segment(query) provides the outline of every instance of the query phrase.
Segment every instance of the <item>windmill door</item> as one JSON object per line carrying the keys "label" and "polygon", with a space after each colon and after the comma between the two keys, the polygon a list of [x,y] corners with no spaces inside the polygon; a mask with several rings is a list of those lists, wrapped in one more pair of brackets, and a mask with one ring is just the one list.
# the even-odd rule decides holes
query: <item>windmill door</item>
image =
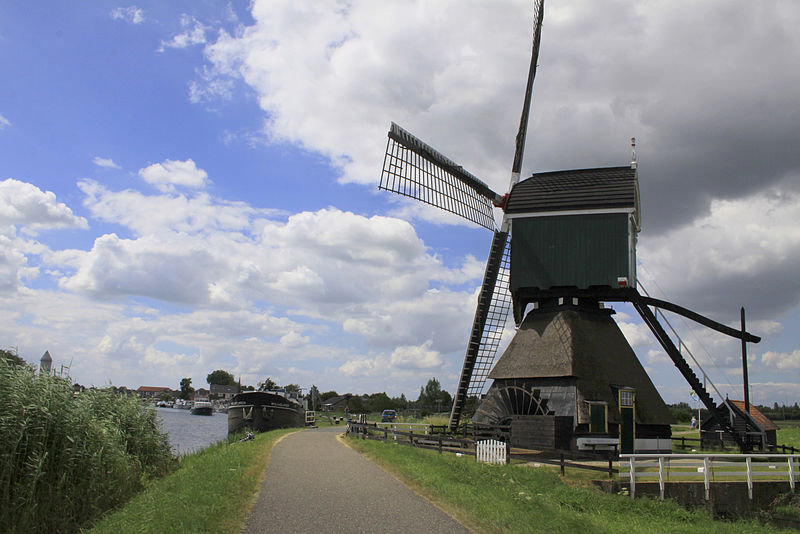
{"label": "windmill door", "polygon": [[620,420],[620,453],[625,454],[631,454],[635,452],[635,390],[631,389],[619,389],[619,396]]}

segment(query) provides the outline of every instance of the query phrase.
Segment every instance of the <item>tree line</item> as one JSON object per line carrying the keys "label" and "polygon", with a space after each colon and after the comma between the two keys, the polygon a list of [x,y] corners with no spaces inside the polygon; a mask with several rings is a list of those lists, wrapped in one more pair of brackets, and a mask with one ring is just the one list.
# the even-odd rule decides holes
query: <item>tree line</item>
{"label": "tree line", "polygon": [[[453,399],[450,393],[443,389],[437,378],[433,377],[426,384],[420,388],[420,392],[416,400],[409,400],[404,394],[394,397],[390,397],[384,392],[351,396],[348,402],[349,412],[354,413],[376,413],[388,409],[403,411],[413,409],[419,410],[421,415],[425,415],[438,412],[449,411],[452,405]],[[336,391],[327,391],[319,394],[323,401],[340,396]]]}

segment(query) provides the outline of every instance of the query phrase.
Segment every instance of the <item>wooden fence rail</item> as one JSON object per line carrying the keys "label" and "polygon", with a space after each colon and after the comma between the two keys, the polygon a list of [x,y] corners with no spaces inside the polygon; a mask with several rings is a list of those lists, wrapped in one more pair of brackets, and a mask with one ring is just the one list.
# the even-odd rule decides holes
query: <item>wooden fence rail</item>
{"label": "wooden fence rail", "polygon": [[620,454],[619,473],[620,478],[630,480],[630,497],[635,498],[636,483],[645,479],[658,480],[661,499],[664,499],[665,486],[667,482],[703,479],[705,491],[705,499],[710,500],[710,482],[746,482],[748,486],[748,497],[753,500],[753,482],[756,478],[776,480],[788,480],[791,490],[795,491],[796,481],[800,473],[800,455],[774,454],[724,454],[714,455],[692,454]]}
{"label": "wooden fence rail", "polygon": [[[613,456],[594,455],[583,453],[556,451],[537,451],[522,449],[513,449],[508,446],[508,439],[495,439],[499,435],[503,435],[506,430],[502,428],[489,429],[482,427],[476,427],[473,437],[464,437],[464,432],[431,434],[393,429],[376,423],[356,422],[351,420],[346,427],[347,434],[353,434],[362,439],[375,439],[383,441],[393,440],[397,443],[438,450],[440,453],[444,451],[476,456],[476,442],[484,440],[493,440],[501,443],[508,452],[505,463],[509,463],[511,459],[559,466],[563,476],[566,467],[603,472],[607,472],[610,478],[619,471],[613,467]],[[592,463],[579,463],[579,458]],[[607,468],[600,464],[608,462]]]}

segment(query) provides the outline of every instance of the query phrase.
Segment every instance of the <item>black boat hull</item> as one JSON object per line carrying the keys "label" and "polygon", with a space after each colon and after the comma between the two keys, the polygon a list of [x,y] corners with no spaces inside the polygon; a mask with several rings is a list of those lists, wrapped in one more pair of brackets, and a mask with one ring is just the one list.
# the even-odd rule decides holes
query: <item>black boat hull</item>
{"label": "black boat hull", "polygon": [[228,408],[228,435],[247,430],[262,432],[280,428],[292,428],[305,426],[305,408],[297,402],[287,399],[283,396],[266,392],[246,392],[236,395]]}

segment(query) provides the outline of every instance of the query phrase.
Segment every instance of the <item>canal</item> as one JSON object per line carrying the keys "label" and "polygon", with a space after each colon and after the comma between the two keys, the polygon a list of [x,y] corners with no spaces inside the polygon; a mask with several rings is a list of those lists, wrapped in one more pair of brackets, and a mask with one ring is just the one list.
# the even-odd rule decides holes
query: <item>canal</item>
{"label": "canal", "polygon": [[181,455],[199,450],[219,441],[227,438],[227,413],[215,413],[210,416],[191,415],[188,409],[156,408],[157,415],[162,424],[162,429],[168,433],[168,438],[174,454]]}

